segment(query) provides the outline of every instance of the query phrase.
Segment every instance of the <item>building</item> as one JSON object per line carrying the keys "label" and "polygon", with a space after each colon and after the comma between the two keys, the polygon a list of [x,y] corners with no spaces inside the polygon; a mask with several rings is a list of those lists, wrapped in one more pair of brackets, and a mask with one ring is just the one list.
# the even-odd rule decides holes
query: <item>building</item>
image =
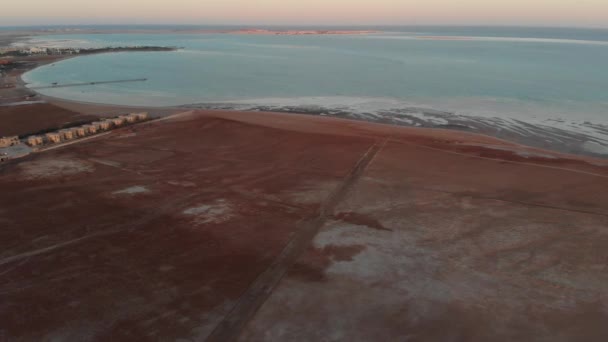
{"label": "building", "polygon": [[72,140],[74,137],[73,132],[69,129],[63,129],[59,131],[58,132],[58,133],[64,141],[65,140]]}
{"label": "building", "polygon": [[30,146],[35,146],[37,145],[36,138],[35,136],[31,136],[26,139],[26,144]]}
{"label": "building", "polygon": [[137,116],[140,121],[144,121],[144,120],[148,119],[148,113],[146,112],[142,112],[140,113],[136,113]]}
{"label": "building", "polygon": [[83,137],[87,135],[87,130],[82,126],[75,128],[76,134],[79,137]]}
{"label": "building", "polygon": [[47,133],[45,136],[48,143],[57,143],[61,142],[61,138],[60,134],[56,133],[52,132],[54,133]]}
{"label": "building", "polygon": [[93,134],[97,133],[98,128],[94,125],[90,124],[86,125],[81,126],[87,131],[85,132]]}
{"label": "building", "polygon": [[110,121],[106,120],[102,121],[96,122],[93,124],[98,124],[101,130],[106,130],[110,129],[111,123]]}
{"label": "building", "polygon": [[40,136],[29,136],[26,141],[26,143],[30,146],[38,146],[43,144],[43,138]]}
{"label": "building", "polygon": [[132,114],[128,114],[126,117],[127,122],[129,123],[133,123],[137,122],[139,118],[137,114],[133,113]]}
{"label": "building", "polygon": [[106,119],[102,121],[105,125],[105,126],[109,127],[106,129],[109,129],[113,127],[114,125],[114,123],[112,119]]}
{"label": "building", "polygon": [[45,54],[48,52],[47,48],[35,47],[30,47],[29,49],[23,50],[21,50],[25,53],[30,54]]}
{"label": "building", "polygon": [[125,119],[121,117],[117,117],[117,118],[112,119],[112,121],[115,127],[119,127],[123,125],[125,121]]}
{"label": "building", "polygon": [[123,121],[123,123],[130,123],[134,122],[132,117],[131,119],[129,116],[130,115],[122,115],[117,118],[124,120]]}
{"label": "building", "polygon": [[12,146],[17,145],[20,143],[18,136],[10,136],[6,137],[1,137],[0,140],[0,148],[4,147],[8,147]]}
{"label": "building", "polygon": [[80,136],[78,130],[80,128],[76,127],[71,127],[73,128],[69,128],[69,130],[72,134],[74,139],[75,138],[78,138]]}

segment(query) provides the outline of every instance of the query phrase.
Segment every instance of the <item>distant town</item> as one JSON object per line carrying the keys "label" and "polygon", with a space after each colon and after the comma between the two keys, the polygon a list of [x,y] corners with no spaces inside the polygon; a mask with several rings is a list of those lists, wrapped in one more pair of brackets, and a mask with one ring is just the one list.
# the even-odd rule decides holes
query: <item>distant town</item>
{"label": "distant town", "polygon": [[114,47],[92,48],[61,48],[39,47],[29,47],[25,48],[11,47],[0,48],[0,58],[6,57],[44,56],[58,56],[65,55],[88,54],[111,52],[132,51],[173,51],[177,49],[176,47],[139,46],[130,46],[128,47]]}

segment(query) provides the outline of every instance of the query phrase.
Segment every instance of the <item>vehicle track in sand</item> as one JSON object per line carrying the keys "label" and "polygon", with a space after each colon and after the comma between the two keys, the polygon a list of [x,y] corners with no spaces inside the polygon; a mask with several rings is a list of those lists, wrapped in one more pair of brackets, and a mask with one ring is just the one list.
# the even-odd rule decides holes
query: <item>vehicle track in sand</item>
{"label": "vehicle track in sand", "polygon": [[255,280],[243,294],[233,308],[215,328],[205,341],[211,342],[218,341],[232,341],[236,340],[245,326],[267,299],[289,269],[310,244],[315,236],[328,218],[330,218],[335,208],[359,179],[375,157],[391,138],[375,141],[373,145],[369,147],[342,181],[332,192],[320,207],[314,216],[306,220],[300,221],[294,235],[271,265]]}

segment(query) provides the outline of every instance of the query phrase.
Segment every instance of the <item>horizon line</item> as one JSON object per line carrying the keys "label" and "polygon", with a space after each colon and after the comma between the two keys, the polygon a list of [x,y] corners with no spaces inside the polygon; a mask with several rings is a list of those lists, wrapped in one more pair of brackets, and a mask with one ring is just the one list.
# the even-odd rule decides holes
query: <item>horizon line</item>
{"label": "horizon line", "polygon": [[284,27],[282,28],[291,27],[460,27],[491,28],[560,28],[583,29],[608,29],[608,26],[590,26],[568,25],[553,25],[555,24],[545,25],[541,24],[535,25],[528,24],[524,25],[510,24],[440,24],[436,23],[420,24],[304,24],[300,23],[284,24],[265,24],[261,23],[253,24],[236,24],[232,23],[214,24],[201,24],[145,23],[136,24],[118,23],[99,24],[93,23],[79,23],[77,24],[32,24],[0,25],[0,28],[38,28],[51,27],[55,28],[66,27],[80,27],[93,26],[104,27],[120,26],[141,27],[156,26],[179,27],[216,27],[220,26],[231,27]]}

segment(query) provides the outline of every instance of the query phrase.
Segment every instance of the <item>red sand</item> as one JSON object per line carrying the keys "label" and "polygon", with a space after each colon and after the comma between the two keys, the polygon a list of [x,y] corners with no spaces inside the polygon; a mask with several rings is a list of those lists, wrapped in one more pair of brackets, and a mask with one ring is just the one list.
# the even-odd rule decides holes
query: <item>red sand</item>
{"label": "red sand", "polygon": [[54,128],[60,128],[64,126],[80,122],[94,121],[98,116],[80,114],[48,103],[38,104],[0,107],[0,122],[3,122],[0,126],[0,136],[21,135],[33,134],[39,131]]}
{"label": "red sand", "polygon": [[114,132],[104,137],[8,162],[0,171],[0,336],[10,339],[125,340],[205,340],[333,340],[606,340],[608,234],[608,169],[602,161],[535,150],[488,137],[442,130],[423,130],[307,116],[264,113],[208,112],[188,113]]}

